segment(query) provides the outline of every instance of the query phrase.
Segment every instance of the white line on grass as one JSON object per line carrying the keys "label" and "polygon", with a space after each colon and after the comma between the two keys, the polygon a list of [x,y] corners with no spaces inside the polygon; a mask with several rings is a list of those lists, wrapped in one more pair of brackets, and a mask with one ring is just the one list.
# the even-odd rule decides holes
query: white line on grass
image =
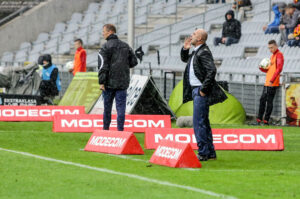
{"label": "white line on grass", "polygon": [[120,172],[103,168],[94,167],[87,165],[66,161],[61,160],[32,154],[30,153],[18,151],[2,148],[0,148],[0,150],[17,154],[47,161],[54,162],[66,165],[70,165],[101,172],[115,175],[124,176],[135,179],[148,182],[167,186],[172,187],[183,189],[196,192],[215,197],[220,198],[233,199],[237,199],[236,197],[220,194],[210,191],[193,187],[182,185],[171,183],[166,181],[162,181],[137,175],[133,174]]}
{"label": "white line on grass", "polygon": [[[101,153],[101,154],[114,157],[122,159],[130,160],[140,162],[149,163],[149,160],[145,160],[141,159],[133,158],[131,156],[125,155],[119,155],[111,154]],[[192,171],[198,171],[201,169],[193,168],[180,168],[180,169]],[[82,151],[85,149],[78,149]]]}
{"label": "white line on grass", "polygon": [[[200,171],[205,172],[203,171],[218,172],[281,172],[294,173],[299,174],[300,172],[300,171],[296,170],[267,170],[249,169],[206,169],[188,168],[179,168],[181,169],[191,171]],[[127,155],[121,155],[107,154],[101,153],[101,154],[118,158],[123,159],[124,159],[141,162],[148,163],[150,162],[146,160],[133,158]]]}

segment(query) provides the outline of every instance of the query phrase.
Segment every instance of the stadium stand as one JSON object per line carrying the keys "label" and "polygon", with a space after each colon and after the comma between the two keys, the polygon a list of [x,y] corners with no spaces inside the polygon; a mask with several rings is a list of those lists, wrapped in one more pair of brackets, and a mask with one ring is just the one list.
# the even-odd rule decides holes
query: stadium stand
{"label": "stadium stand", "polygon": [[2,25],[8,22],[14,18],[20,15],[42,2],[46,0],[1,0],[0,3],[0,25]]}
{"label": "stadium stand", "polygon": [[[232,6],[232,1],[228,0],[226,4],[206,4],[204,0],[135,0],[135,7],[136,11],[135,16],[136,27],[135,48],[142,46],[145,53],[143,60],[135,69],[133,73],[142,74],[148,74],[151,67],[153,77],[162,89],[162,79],[165,71],[176,71],[176,82],[181,79],[185,64],[180,61],[179,53],[182,46],[183,39],[188,36],[197,28],[204,28],[209,32],[208,43],[218,66],[218,80],[229,82],[229,91],[241,101],[246,110],[247,114],[255,114],[258,109],[258,100],[262,90],[265,76],[258,69],[260,59],[271,56],[267,47],[267,42],[272,39],[280,43],[280,34],[264,34],[262,27],[272,21],[274,17],[273,11],[269,14],[270,5],[268,0],[252,0],[252,10],[245,9],[243,14],[236,15],[242,23],[242,36],[239,43],[227,47],[223,45],[213,47],[213,37],[221,35],[221,28],[225,18],[225,14]],[[87,64],[88,70],[96,70],[97,64],[97,52],[103,42],[101,31],[104,23],[115,23],[120,38],[126,40],[127,36],[127,0],[105,0],[91,3],[83,13],[73,13],[69,21],[58,22],[50,33],[41,33],[34,42],[25,41],[16,52],[4,52],[1,58],[1,65],[13,64],[18,65],[25,61],[36,61],[39,54],[50,53],[63,72],[63,64],[73,59],[73,42],[75,38],[81,38],[87,50]],[[280,48],[285,57],[284,72],[300,72],[298,47],[289,47],[285,45]],[[280,107],[274,107],[274,116],[280,116]],[[252,93],[251,88],[256,94],[246,96],[246,91]],[[169,96],[172,88],[168,83],[167,88]],[[275,100],[280,101],[281,93],[279,92]],[[157,50],[160,55],[160,63],[158,63]],[[173,81],[168,77],[167,83]]]}

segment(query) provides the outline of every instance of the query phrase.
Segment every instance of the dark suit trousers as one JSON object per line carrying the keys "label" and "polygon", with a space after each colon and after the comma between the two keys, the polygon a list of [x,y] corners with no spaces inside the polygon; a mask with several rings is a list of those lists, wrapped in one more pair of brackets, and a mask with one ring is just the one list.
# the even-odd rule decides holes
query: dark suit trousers
{"label": "dark suit trousers", "polygon": [[212,132],[209,120],[209,107],[208,100],[207,96],[202,97],[199,93],[199,87],[195,87],[192,92],[194,109],[193,107],[193,122],[194,132],[197,142],[198,150],[198,154],[202,156],[207,156],[215,154],[215,152],[213,144]]}

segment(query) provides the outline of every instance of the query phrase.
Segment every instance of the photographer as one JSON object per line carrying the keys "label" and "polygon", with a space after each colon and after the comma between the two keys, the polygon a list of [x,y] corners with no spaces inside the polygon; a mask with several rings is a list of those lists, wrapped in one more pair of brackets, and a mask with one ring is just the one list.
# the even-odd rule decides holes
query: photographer
{"label": "photographer", "polygon": [[47,54],[46,54],[39,57],[38,64],[43,66],[42,75],[42,81],[39,88],[40,94],[43,99],[45,103],[52,104],[53,104],[53,98],[58,95],[60,90],[61,90],[61,86],[58,68],[53,64],[52,65],[52,60],[51,55]]}

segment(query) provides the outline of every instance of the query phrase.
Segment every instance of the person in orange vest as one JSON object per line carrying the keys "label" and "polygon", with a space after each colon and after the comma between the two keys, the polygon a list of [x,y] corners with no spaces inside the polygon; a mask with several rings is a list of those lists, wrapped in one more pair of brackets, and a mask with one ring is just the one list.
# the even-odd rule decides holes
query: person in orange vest
{"label": "person in orange vest", "polygon": [[86,72],[86,52],[84,48],[83,50],[83,41],[81,39],[77,39],[74,41],[74,45],[76,50],[74,58],[74,67],[68,71],[72,73],[73,73],[74,77],[77,72]]}
{"label": "person in orange vest", "polygon": [[277,88],[279,87],[280,81],[280,74],[283,68],[284,62],[284,58],[283,54],[279,51],[278,46],[275,40],[270,40],[268,43],[268,47],[270,51],[272,54],[269,66],[268,67],[264,69],[260,67],[259,69],[263,72],[266,73],[266,78],[264,86],[262,95],[260,99],[259,111],[257,119],[257,124],[261,124],[262,121],[265,125],[269,125],[269,122],[270,116],[272,112],[273,106],[273,102],[276,92]]}

